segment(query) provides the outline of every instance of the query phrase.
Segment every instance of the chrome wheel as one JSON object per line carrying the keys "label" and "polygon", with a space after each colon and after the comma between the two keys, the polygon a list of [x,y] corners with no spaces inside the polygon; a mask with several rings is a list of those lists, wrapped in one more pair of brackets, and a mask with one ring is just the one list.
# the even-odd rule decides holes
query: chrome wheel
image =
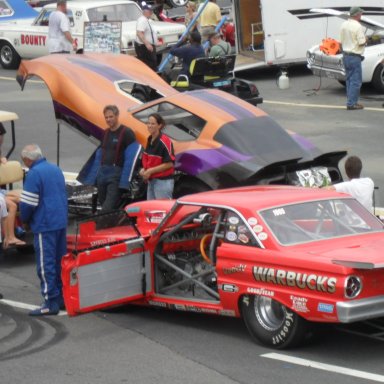
{"label": "chrome wheel", "polygon": [[256,317],[259,323],[262,327],[268,331],[275,331],[279,329],[284,323],[285,319],[285,313],[284,309],[282,305],[270,298],[262,296],[257,296],[254,301],[254,309]]}
{"label": "chrome wheel", "polygon": [[8,45],[3,45],[1,48],[0,52],[0,56],[1,62],[9,66],[13,59],[13,55],[12,48]]}
{"label": "chrome wheel", "polygon": [[11,44],[7,42],[0,42],[0,62],[1,66],[5,69],[17,69],[20,63],[20,57]]}

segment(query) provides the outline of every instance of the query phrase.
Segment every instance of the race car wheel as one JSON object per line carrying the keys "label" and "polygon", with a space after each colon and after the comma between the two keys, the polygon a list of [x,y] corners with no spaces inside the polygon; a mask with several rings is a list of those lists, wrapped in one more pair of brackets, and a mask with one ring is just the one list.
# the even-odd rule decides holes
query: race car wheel
{"label": "race car wheel", "polygon": [[376,89],[381,92],[384,92],[384,66],[383,64],[379,64],[376,68],[373,75],[372,82],[372,83],[375,88]]}
{"label": "race car wheel", "polygon": [[305,320],[280,303],[269,297],[254,295],[244,295],[241,301],[241,309],[244,320],[247,327],[252,336],[258,341],[265,345],[280,349],[292,347],[302,342],[308,334],[307,323]]}
{"label": "race car wheel", "polygon": [[188,2],[190,0],[167,0],[168,5],[171,7],[178,7],[185,6]]}
{"label": "race car wheel", "polygon": [[20,57],[11,44],[7,42],[0,42],[0,63],[4,69],[17,69],[19,66],[21,59]]}

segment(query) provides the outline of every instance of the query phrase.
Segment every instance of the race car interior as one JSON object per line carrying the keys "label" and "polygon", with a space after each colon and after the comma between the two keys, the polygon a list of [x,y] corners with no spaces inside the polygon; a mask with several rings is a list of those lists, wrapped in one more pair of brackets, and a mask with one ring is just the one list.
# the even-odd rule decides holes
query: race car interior
{"label": "race car interior", "polygon": [[[190,212],[173,227],[168,227],[161,237],[155,250],[155,287],[156,293],[170,296],[174,296],[198,300],[219,300],[216,273],[216,252],[221,243],[229,239],[227,233],[233,233],[241,227],[230,223],[241,223],[241,219],[233,212],[222,209],[199,207],[195,207],[194,211]],[[246,234],[248,228],[242,228],[242,234],[249,244],[256,244],[256,240]],[[243,241],[240,233],[230,242]],[[184,210],[192,208],[185,205]]]}

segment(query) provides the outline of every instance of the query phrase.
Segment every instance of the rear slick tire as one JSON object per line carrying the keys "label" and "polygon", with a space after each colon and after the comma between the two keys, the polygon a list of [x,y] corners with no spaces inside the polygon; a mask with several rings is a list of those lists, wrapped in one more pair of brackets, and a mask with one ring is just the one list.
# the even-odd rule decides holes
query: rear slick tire
{"label": "rear slick tire", "polygon": [[253,295],[244,295],[240,301],[242,316],[250,334],[259,342],[267,346],[279,349],[291,348],[303,342],[306,337],[309,336],[308,327],[308,322],[286,307],[275,300],[269,297]]}

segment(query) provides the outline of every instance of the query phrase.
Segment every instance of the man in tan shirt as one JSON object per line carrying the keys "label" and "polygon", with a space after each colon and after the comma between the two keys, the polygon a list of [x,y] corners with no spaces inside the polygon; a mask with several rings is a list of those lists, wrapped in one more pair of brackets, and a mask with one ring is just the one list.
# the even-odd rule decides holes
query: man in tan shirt
{"label": "man in tan shirt", "polygon": [[199,23],[201,32],[202,40],[204,41],[208,40],[209,35],[215,32],[215,28],[221,19],[221,14],[220,7],[216,4],[216,0],[210,0],[205,7],[203,11],[200,16]]}
{"label": "man in tan shirt", "polygon": [[359,21],[360,21],[363,11],[360,7],[352,7],[350,10],[350,18],[342,24],[340,34],[343,52],[343,61],[346,73],[347,108],[347,110],[355,110],[364,109],[363,105],[359,104],[358,103],[362,81],[362,70],[361,63],[364,58],[363,56],[366,43],[366,39],[363,28]]}

